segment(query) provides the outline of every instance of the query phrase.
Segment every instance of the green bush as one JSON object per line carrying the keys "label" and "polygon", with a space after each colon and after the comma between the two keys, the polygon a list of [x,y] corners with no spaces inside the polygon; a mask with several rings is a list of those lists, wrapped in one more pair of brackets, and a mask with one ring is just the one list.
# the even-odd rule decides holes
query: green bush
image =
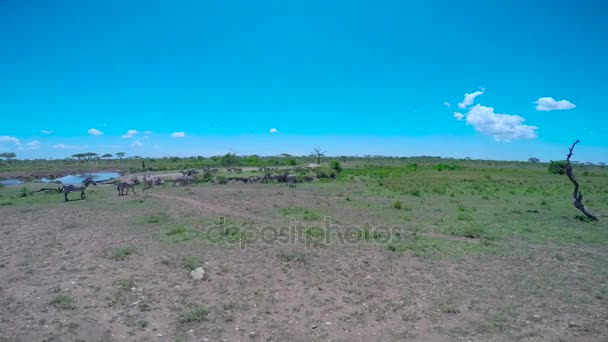
{"label": "green bush", "polygon": [[21,188],[19,193],[18,196],[19,197],[26,197],[30,195],[30,192],[28,188],[24,186],[24,187]]}
{"label": "green bush", "polygon": [[323,178],[328,178],[335,179],[336,175],[336,171],[333,169],[329,167],[325,166],[320,166],[315,169],[315,172],[318,178],[322,179]]}
{"label": "green bush", "polygon": [[449,170],[456,170],[461,168],[460,166],[453,164],[438,164],[433,167],[433,168],[438,171]]}
{"label": "green bush", "polygon": [[334,170],[338,173],[342,172],[342,167],[339,161],[335,161],[335,160],[330,162],[330,168]]}
{"label": "green bush", "polygon": [[551,174],[557,174],[561,175],[565,174],[566,170],[566,165],[567,165],[566,161],[551,161],[548,167],[548,172]]}
{"label": "green bush", "polygon": [[396,209],[401,209],[402,207],[402,205],[400,201],[398,200],[397,200],[393,203],[393,207]]}

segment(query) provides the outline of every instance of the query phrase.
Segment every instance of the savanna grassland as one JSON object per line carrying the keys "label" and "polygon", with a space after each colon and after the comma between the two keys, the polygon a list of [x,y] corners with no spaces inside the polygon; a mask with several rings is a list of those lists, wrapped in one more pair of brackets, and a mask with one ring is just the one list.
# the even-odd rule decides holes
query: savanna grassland
{"label": "savanna grassland", "polygon": [[[607,341],[608,337],[608,168],[574,165],[587,205],[600,217],[600,221],[584,220],[570,202],[572,187],[565,175],[549,174],[545,164],[426,160],[394,160],[375,163],[363,159],[345,163],[335,179],[323,179],[289,188],[284,184],[197,184],[184,187],[162,186],[143,191],[139,185],[136,195],[117,196],[115,186],[101,185],[87,189],[87,199],[64,202],[61,193],[30,193],[44,185],[35,183],[0,188],[0,341],[404,341]],[[189,272],[201,266],[205,272],[202,280],[192,280]]]}

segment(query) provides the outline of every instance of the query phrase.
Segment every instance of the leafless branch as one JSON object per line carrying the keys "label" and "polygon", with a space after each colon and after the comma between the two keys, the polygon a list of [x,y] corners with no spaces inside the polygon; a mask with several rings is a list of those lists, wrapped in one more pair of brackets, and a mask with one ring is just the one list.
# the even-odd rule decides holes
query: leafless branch
{"label": "leafless branch", "polygon": [[583,202],[583,196],[579,189],[579,183],[576,181],[573,169],[571,164],[570,159],[573,154],[574,147],[580,142],[577,140],[570,146],[566,161],[566,174],[571,182],[573,183],[574,187],[573,195],[572,199],[573,201],[573,205],[583,213],[591,220],[599,220],[588,208],[584,206]]}

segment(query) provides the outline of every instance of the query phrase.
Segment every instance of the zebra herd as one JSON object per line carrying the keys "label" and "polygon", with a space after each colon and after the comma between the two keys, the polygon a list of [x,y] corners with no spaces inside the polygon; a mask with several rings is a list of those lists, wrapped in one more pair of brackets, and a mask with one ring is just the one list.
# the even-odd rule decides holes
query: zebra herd
{"label": "zebra herd", "polygon": [[[268,173],[262,177],[257,176],[245,177],[231,177],[223,180],[222,184],[228,181],[251,183],[267,183],[271,182],[286,183],[288,187],[296,187],[297,180],[295,175],[285,172],[281,174],[272,174]],[[81,192],[81,199],[86,199],[85,191],[90,184],[97,185],[95,181],[90,177],[83,180],[82,184],[74,184],[64,185],[60,190],[64,195],[65,201],[68,201],[68,194],[72,192]],[[194,176],[200,172],[194,169],[181,171],[182,175],[174,178],[170,180],[173,187],[178,186],[186,186],[196,183],[196,177]],[[141,183],[139,177],[134,177],[129,180],[116,183],[116,189],[119,196],[123,196],[128,195],[130,190],[133,194],[137,194],[134,188]],[[143,190],[151,189],[154,186],[161,186],[166,182],[160,177],[154,177],[146,173],[142,178],[143,186]],[[218,172],[218,169],[203,169],[206,177]],[[233,168],[226,169],[231,173],[241,173],[243,169]],[[260,168],[264,171],[269,171],[272,169],[266,168]],[[313,180],[305,178],[302,180]]]}

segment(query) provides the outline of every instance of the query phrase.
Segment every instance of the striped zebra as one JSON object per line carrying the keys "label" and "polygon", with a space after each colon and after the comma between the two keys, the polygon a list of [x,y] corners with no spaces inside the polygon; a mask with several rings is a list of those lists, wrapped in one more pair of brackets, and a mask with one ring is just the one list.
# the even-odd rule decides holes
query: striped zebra
{"label": "striped zebra", "polygon": [[143,190],[149,189],[153,187],[152,186],[154,182],[153,178],[147,174],[145,176],[144,174],[143,181],[144,185]]}
{"label": "striped zebra", "polygon": [[85,192],[86,188],[91,184],[95,185],[96,187],[96,184],[91,177],[87,177],[87,178],[83,180],[83,183],[79,185],[73,184],[68,184],[63,186],[62,190],[61,190],[64,194],[65,201],[68,201],[68,194],[71,192],[80,192],[81,194],[81,199],[86,199]]}
{"label": "striped zebra", "polygon": [[194,184],[194,183],[196,180],[196,178],[192,176],[184,176],[182,177],[178,177],[173,179],[172,181],[172,185],[173,187],[178,186],[184,186]]}
{"label": "striped zebra", "polygon": [[135,185],[139,183],[140,182],[136,182],[136,179],[134,180],[123,182],[121,182],[117,184],[117,190],[119,194],[119,196],[128,195],[129,189],[131,189],[134,195],[135,193],[136,195],[135,189]]}
{"label": "striped zebra", "polygon": [[183,178],[179,177],[177,178],[172,179],[172,185],[173,187],[181,185],[183,185]]}

